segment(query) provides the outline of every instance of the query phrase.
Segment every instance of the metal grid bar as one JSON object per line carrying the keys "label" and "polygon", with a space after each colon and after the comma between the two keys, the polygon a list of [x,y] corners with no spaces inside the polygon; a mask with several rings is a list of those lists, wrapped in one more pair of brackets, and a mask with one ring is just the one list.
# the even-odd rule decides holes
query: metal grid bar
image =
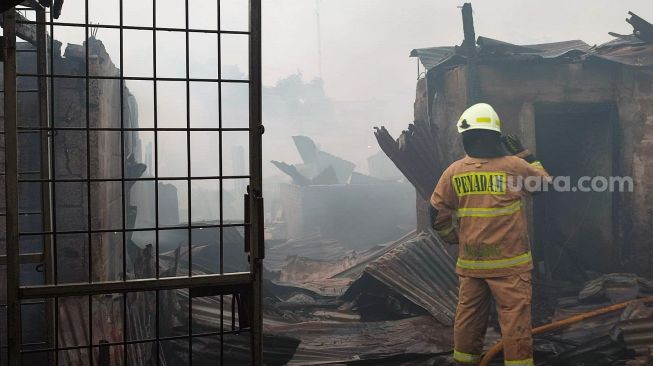
{"label": "metal grid bar", "polygon": [[[85,90],[84,96],[85,110],[85,125],[86,129],[84,134],[86,139],[86,191],[87,199],[86,203],[87,233],[87,258],[88,284],[93,283],[93,236],[91,231],[92,227],[92,207],[93,202],[90,178],[91,178],[91,171],[90,116],[90,99],[89,46],[89,0],[84,0],[84,40],[87,44],[84,48],[85,58],[84,62]],[[93,297],[89,296],[87,300],[88,310],[88,330],[89,344],[93,343],[94,336],[93,319]],[[94,366],[93,349],[89,348],[89,365]],[[121,104],[123,98],[121,94]],[[121,157],[121,160],[125,158]]]}
{"label": "metal grid bar", "polygon": [[[33,178],[19,179],[19,183],[28,182],[40,182],[63,183],[108,182],[118,182],[123,181],[128,182],[149,181],[153,181],[157,180],[162,181],[182,181],[187,180],[187,177],[178,176],[176,177],[162,177],[154,178],[150,177],[138,178],[90,178],[92,179],[75,178],[45,179]],[[221,179],[225,180],[234,179],[247,179],[251,176],[242,175],[240,176],[205,176],[189,177],[194,180],[214,180]]]}
{"label": "metal grid bar", "polygon": [[[134,30],[142,30],[149,31],[149,30],[160,31],[186,33],[196,33],[219,34],[246,35],[250,35],[250,32],[246,31],[222,30],[201,29],[187,28],[155,27],[121,25],[99,24],[94,24],[91,25],[95,28],[117,29]],[[87,24],[70,22],[45,22],[44,25],[53,25],[71,27],[77,27],[82,28],[88,26]],[[16,21],[16,24],[24,24],[29,25],[38,24],[38,22],[32,21]]]}
{"label": "metal grid bar", "polygon": [[[140,340],[133,340],[121,342],[114,342],[98,343],[90,345],[90,347],[110,346],[119,346],[140,344],[161,341],[182,340],[188,337],[187,335],[183,335],[179,336],[168,336],[156,338],[151,338]],[[77,346],[63,347],[56,349],[51,347],[49,348],[41,348],[30,350],[26,350],[22,351],[23,354],[38,353],[57,351],[63,351],[87,349],[89,346],[83,345],[85,346]],[[239,330],[232,330],[234,331],[214,332],[210,332],[196,333],[191,336],[194,338],[202,338],[211,336],[232,334],[237,335],[243,332]],[[23,346],[34,346],[43,345],[43,343],[31,343],[27,344],[23,344]]]}
{"label": "metal grid bar", "polygon": [[[159,305],[160,301],[160,290],[155,291],[155,327],[156,349],[156,359],[157,365],[161,365],[161,354],[162,352],[160,338],[161,336],[160,321],[161,314]],[[155,49],[153,53],[153,74],[154,78],[153,82],[154,102],[154,128],[158,128],[158,98],[157,65],[157,53]],[[155,230],[156,254],[155,261],[156,263],[156,278],[160,279],[160,230]],[[155,177],[159,177],[159,149],[158,134],[155,130],[154,135],[154,155]],[[160,227],[158,211],[159,213],[159,184],[157,180],[154,185],[155,187],[155,226]],[[156,48],[157,42],[157,38],[156,23],[157,19],[156,12],[156,1],[153,1],[153,11],[152,16],[153,28],[152,30],[153,44]]]}
{"label": "metal grid bar", "polygon": [[[16,76],[23,77],[46,77],[64,79],[87,79],[87,77],[79,75],[59,74],[48,74],[42,75],[30,73],[20,73]],[[189,78],[188,81],[195,82],[204,82],[244,84],[250,84],[250,81],[246,80],[234,79],[196,78]],[[155,77],[135,76],[126,76],[121,79],[128,81],[154,81]],[[171,77],[160,77],[155,79],[158,81],[174,81],[185,82],[187,78]],[[89,78],[91,79],[106,80],[118,80],[120,77],[110,76],[95,75]]]}
{"label": "metal grid bar", "polygon": [[[37,34],[37,73],[42,74],[49,72],[48,63],[48,40],[45,10],[40,9],[36,11],[36,22],[41,24],[36,24]],[[50,128],[50,113],[48,95],[48,78],[42,77],[38,79],[39,121],[42,128]],[[41,188],[42,231],[52,231],[52,197],[49,182],[43,182]],[[50,147],[49,130],[39,131],[41,139],[41,153],[40,176],[44,179],[51,179],[50,162],[51,158]],[[52,251],[52,241],[50,236],[43,236],[43,244],[45,283],[54,283],[54,265],[56,253]],[[57,315],[54,299],[46,299],[47,343],[54,344],[57,336],[54,324]],[[54,360],[50,357],[49,363],[53,364]]]}
{"label": "metal grid bar", "polygon": [[[121,184],[121,211],[122,227],[126,228],[127,226],[125,213],[127,209],[127,198],[125,192],[125,158],[125,142],[124,135],[125,131],[124,114],[124,97],[123,97],[125,85],[124,76],[124,44],[123,11],[123,0],[119,0],[119,24],[120,22],[119,36],[120,50],[119,48],[120,84],[120,127],[122,131],[120,132],[121,154],[121,177],[123,181]],[[127,294],[123,292],[122,297],[122,327],[123,331],[122,337],[123,346],[122,359],[122,364],[127,364],[127,351],[126,346],[127,342],[128,319]],[[126,248],[127,238],[126,232],[123,231],[121,236],[122,242],[122,280],[127,281],[127,252]]]}
{"label": "metal grid bar", "polygon": [[[122,129],[118,128],[102,127],[91,127],[91,130],[98,131],[115,131],[136,132],[143,131],[143,132],[152,131],[185,132],[185,131],[210,132],[229,131],[233,132],[250,132],[249,128],[206,128],[198,127],[184,128],[162,127],[157,129],[153,128],[126,128]],[[18,129],[19,133],[24,133],[33,132],[37,133],[45,130],[57,132],[60,131],[85,131],[86,127],[19,127]]]}
{"label": "metal grid bar", "polygon": [[250,0],[250,7],[249,67],[249,77],[252,83],[249,93],[250,116],[249,125],[252,132],[249,135],[249,143],[250,149],[249,162],[251,178],[248,193],[251,217],[246,218],[251,222],[250,239],[250,266],[253,279],[252,292],[252,353],[254,365],[263,365],[262,304],[262,284],[263,262],[265,251],[263,236],[263,230],[262,163],[262,136],[264,132],[262,121],[262,77],[261,60],[262,56],[261,21],[262,16],[261,2],[257,0]]}
{"label": "metal grid bar", "polygon": [[[16,184],[13,198],[17,199],[19,183],[42,183],[42,192],[48,190],[50,202],[56,202],[56,183],[85,183],[86,205],[86,228],[82,230],[59,230],[54,219],[49,230],[46,217],[41,231],[18,232],[17,216],[24,213],[15,203],[15,212],[8,210],[7,223],[14,223],[17,247],[17,237],[41,235],[52,242],[43,248],[50,249],[55,259],[58,247],[57,237],[61,235],[82,234],[86,236],[88,283],[61,284],[58,274],[58,258],[51,265],[52,278],[48,285],[30,286],[18,286],[18,269],[12,266],[12,255],[7,256],[9,271],[15,275],[17,291],[13,304],[8,300],[7,308],[20,313],[21,301],[31,299],[46,303],[54,300],[53,338],[46,343],[52,347],[33,349],[44,343],[20,343],[20,337],[9,347],[14,364],[20,364],[20,354],[50,351],[54,352],[53,364],[59,364],[59,352],[76,349],[87,350],[88,362],[92,365],[97,361],[94,351],[121,345],[123,363],[127,363],[127,345],[156,342],[156,358],[159,363],[163,350],[160,342],[188,338],[188,362],[193,363],[193,338],[216,335],[220,341],[220,361],[224,363],[224,335],[250,331],[252,343],[252,362],[257,365],[262,364],[260,353],[260,301],[260,275],[262,254],[256,240],[260,235],[247,235],[255,241],[247,246],[255,250],[251,253],[250,272],[226,274],[224,266],[224,228],[241,227],[247,231],[262,229],[262,224],[247,217],[243,223],[229,223],[224,219],[224,180],[246,179],[250,181],[250,212],[255,213],[262,209],[259,203],[261,189],[260,178],[260,140],[262,132],[260,109],[260,0],[250,0],[249,31],[230,31],[221,29],[219,0],[217,14],[218,30],[190,29],[189,1],[185,0],[185,28],[157,27],[156,1],[152,3],[153,21],[152,27],[127,26],[123,24],[123,0],[119,0],[120,25],[92,25],[93,28],[119,29],[120,35],[120,77],[89,75],[89,0],[84,0],[84,23],[55,22],[50,13],[50,20],[19,21],[20,24],[34,24],[40,27],[50,26],[50,49],[54,50],[54,26],[80,27],[84,29],[86,45],[84,49],[84,75],[63,75],[56,72],[53,51],[49,56],[51,68],[39,69],[37,73],[15,73],[15,48],[13,76],[4,80],[13,80],[15,85],[16,77],[37,77],[40,83],[49,79],[51,119],[55,119],[55,97],[54,79],[79,79],[85,84],[84,104],[86,124],[82,127],[55,127],[54,122],[43,124],[43,119],[40,127],[17,127],[15,115],[13,129],[5,129],[9,134],[28,133],[40,133],[44,138],[42,143],[51,159],[43,159],[52,175],[41,169],[41,178],[18,178],[26,172],[13,171],[7,166],[7,184],[9,188],[13,177]],[[220,294],[220,332],[198,333],[193,332],[192,296],[188,298],[188,334],[183,336],[165,336],[161,335],[159,310],[160,291],[206,287],[223,287],[226,292]],[[88,305],[88,344],[74,347],[59,344],[59,299],[66,296],[87,296]],[[56,178],[55,156],[57,152],[54,139],[58,131],[82,131],[86,139],[86,178]],[[153,31],[153,77],[126,77],[123,73],[123,33],[124,29]],[[118,80],[120,84],[120,128],[90,126],[90,92],[92,80]],[[127,340],[127,293],[136,291],[154,291],[156,313],[154,338],[139,340]],[[154,128],[141,128],[125,125],[124,114],[125,81],[152,81],[154,97]],[[94,178],[91,157],[91,132],[114,131],[120,132],[121,178]],[[122,294],[122,311],[123,333],[121,342],[94,341],[94,312],[93,295]],[[154,278],[127,280],[127,236],[141,231],[155,231],[156,265]],[[186,128],[158,127],[157,82],[184,81],[186,86]],[[168,278],[160,278],[160,231],[181,229],[187,232],[188,276]],[[217,82],[219,97],[218,128],[191,128],[190,100],[190,82]],[[94,282],[94,277],[101,279],[103,275],[94,273],[94,234],[120,233],[122,237],[122,250],[121,277],[119,281]],[[185,78],[157,77],[157,31],[185,33]],[[126,145],[126,134],[136,134],[144,131],[154,132],[154,177],[125,177]],[[146,228],[127,228],[128,193],[125,185],[141,182],[154,182],[155,196],[155,226]],[[192,33],[216,34],[218,41],[218,78],[190,78],[190,37]],[[186,181],[187,223],[172,227],[160,227],[159,212],[159,181]],[[193,275],[193,228],[219,228],[219,275]],[[159,132],[177,132],[186,134],[186,153],[187,175],[183,177],[159,177]],[[194,131],[217,132],[219,137],[219,175],[192,177],[191,138]],[[120,182],[122,227],[114,230],[94,228],[94,216],[100,204],[95,198],[93,183]],[[243,35],[249,38],[249,80],[222,79],[222,35]],[[222,83],[249,84],[249,128],[222,127]],[[210,179],[219,181],[219,224],[197,224],[193,222],[192,205],[192,182]],[[223,132],[248,132],[250,145],[250,175],[225,175],[223,168]],[[230,289],[241,293],[245,291],[252,295],[251,317],[252,328],[224,331],[224,296]],[[14,334],[20,327],[20,317],[9,327]],[[14,156],[7,154],[7,160],[17,160],[17,149],[13,149]],[[7,202],[9,210],[11,190],[7,188]],[[56,218],[56,204],[52,204],[52,217]],[[232,298],[232,325],[234,322],[234,303]],[[13,95],[15,113],[16,90]],[[13,71],[5,66],[5,73]],[[11,84],[7,92],[12,95]],[[8,224],[8,234],[13,230]],[[6,148],[12,148],[10,140]]]}
{"label": "metal grid bar", "polygon": [[[219,107],[218,112],[219,142],[219,151],[223,152],[223,134],[222,130],[223,124],[222,89],[222,83],[218,83],[218,93],[219,97],[218,102]],[[222,225],[224,221],[223,188],[224,181],[220,179],[219,186],[219,202],[220,206],[219,211],[219,220]],[[222,79],[222,56],[221,49],[222,45],[221,40],[221,36],[217,36],[217,42],[218,78]],[[224,274],[224,265],[223,256],[224,250],[223,241],[224,237],[222,228],[220,230],[220,241],[219,245],[220,257],[220,273]],[[220,332],[224,332],[224,296],[220,294]],[[216,20],[218,25],[218,29],[221,29],[221,19],[220,15],[221,11],[221,1],[218,1],[217,6]],[[218,159],[219,175],[223,175],[223,155],[221,152]],[[223,342],[220,342],[220,365],[224,364],[224,346]]]}
{"label": "metal grid bar", "polygon": [[15,12],[6,10],[3,14],[4,26],[3,30],[4,50],[4,117],[5,149],[5,170],[6,174],[5,185],[7,241],[6,245],[7,259],[7,320],[8,328],[14,332],[11,337],[7,337],[8,351],[8,362],[10,366],[20,366],[21,332],[21,308],[18,293],[20,285],[19,271],[20,271],[19,257],[18,194],[17,115],[16,43],[15,22]]}
{"label": "metal grid bar", "polygon": [[87,283],[56,285],[32,286],[23,286],[17,291],[20,295],[21,299],[38,299],[52,297],[82,296],[156,290],[164,290],[203,287],[214,285],[229,286],[244,286],[251,283],[251,276],[249,272],[243,272],[241,273],[232,273],[221,275],[197,275],[192,278],[188,277],[175,277],[155,279],[143,279],[128,281],[115,281],[95,283]]}
{"label": "metal grid bar", "polygon": [[[188,178],[186,182],[187,192],[187,222],[192,224],[192,192],[191,171],[192,167],[191,156],[191,134],[190,130],[191,126],[190,109],[191,109],[190,92],[190,65],[189,32],[185,32],[185,48],[184,52],[185,60],[185,76],[186,80],[185,85],[186,115],[186,165]],[[187,300],[188,312],[188,317],[187,324],[189,336],[187,340],[188,352],[188,363],[192,366],[193,354],[193,326],[193,318],[192,313],[193,297],[189,295]],[[193,257],[192,253],[193,231],[188,228],[188,276],[193,278],[193,266],[192,261]],[[189,19],[189,0],[184,0],[184,21],[186,29],[190,28]],[[222,156],[222,151],[219,152]]]}
{"label": "metal grid bar", "polygon": [[[54,348],[57,349],[60,347],[59,340],[59,314],[60,302],[58,297],[54,297],[54,320],[53,324],[54,342]],[[57,275],[59,266],[58,249],[58,235],[52,236],[53,266],[53,282],[55,285],[60,282]],[[50,25],[50,61],[48,70],[52,71],[54,68],[54,41],[55,37],[53,19],[51,11],[49,14]],[[50,93],[49,93],[51,117],[49,126],[53,128],[55,117],[55,96],[54,79],[49,76]],[[56,184],[51,184],[52,200],[52,215],[54,219],[52,221],[52,231],[57,233],[57,213]],[[51,137],[50,150],[51,172],[52,176],[56,176],[56,156],[54,136],[55,131],[50,132]],[[54,365],[59,366],[59,358],[55,351],[54,360]]]}
{"label": "metal grid bar", "polygon": [[[19,180],[20,183],[37,182],[66,183],[107,182],[136,182],[160,180],[167,180],[165,181],[176,180],[182,181],[189,179],[186,177],[159,177],[155,178],[151,177],[147,177],[143,178],[90,178],[92,179],[78,178],[43,179],[35,178],[30,179],[28,178]],[[248,179],[250,175],[233,175],[225,176],[215,175],[213,176],[206,176],[190,177],[195,180],[218,179]]]}
{"label": "metal grid bar", "polygon": [[[159,227],[150,227],[127,229],[122,229],[118,228],[114,229],[97,229],[92,231],[92,233],[120,233],[124,232],[128,233],[149,231],[160,230],[158,231],[176,230],[187,227],[191,229],[219,228],[236,227],[246,228],[250,225],[239,223],[232,223],[230,224],[222,224],[188,225],[169,226]],[[29,232],[30,231],[20,233],[21,236],[48,235],[64,235],[83,234],[87,233],[87,230],[63,230],[61,231],[55,231],[45,232],[41,231]]]}

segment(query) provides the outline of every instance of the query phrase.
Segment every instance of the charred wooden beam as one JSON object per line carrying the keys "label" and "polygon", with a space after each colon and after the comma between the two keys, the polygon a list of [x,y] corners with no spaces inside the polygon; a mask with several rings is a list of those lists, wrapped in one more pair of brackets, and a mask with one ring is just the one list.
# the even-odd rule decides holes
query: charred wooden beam
{"label": "charred wooden beam", "polygon": [[2,3],[2,5],[0,5],[0,13],[2,13],[9,10],[10,9],[23,2],[23,0],[9,0],[7,1]]}
{"label": "charred wooden beam", "polygon": [[480,102],[480,83],[478,77],[476,42],[474,25],[473,20],[473,12],[471,3],[465,3],[462,8],[463,27],[464,35],[464,40],[461,47],[467,59],[466,77],[467,99],[467,104],[470,105]]}
{"label": "charred wooden beam", "polygon": [[640,39],[644,41],[649,43],[653,43],[653,25],[637,15],[633,12],[629,12],[630,18],[625,20],[633,26],[633,34]]}
{"label": "charred wooden beam", "polygon": [[376,127],[375,136],[381,148],[402,173],[415,188],[421,198],[428,200],[443,169],[440,160],[440,156],[430,141],[433,141],[427,128],[421,123],[416,123],[410,125],[408,130],[403,132],[399,139],[395,140],[384,127]]}
{"label": "charred wooden beam", "polygon": [[[15,13],[16,23],[15,27],[16,35],[20,38],[26,41],[35,46],[37,46],[38,42],[37,29],[35,24],[24,24],[29,21],[17,11],[13,10]],[[0,17],[0,26],[4,27],[3,17]]]}
{"label": "charred wooden beam", "polygon": [[462,46],[465,51],[467,56],[470,57],[474,56],[476,53],[476,41],[474,25],[473,20],[473,12],[471,3],[465,3],[462,7],[463,28],[464,34],[464,40]]}

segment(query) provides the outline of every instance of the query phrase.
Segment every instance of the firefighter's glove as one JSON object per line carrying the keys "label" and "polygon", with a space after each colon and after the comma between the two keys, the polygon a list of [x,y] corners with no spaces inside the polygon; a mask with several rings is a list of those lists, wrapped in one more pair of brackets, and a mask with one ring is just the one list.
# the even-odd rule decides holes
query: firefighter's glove
{"label": "firefighter's glove", "polygon": [[526,150],[517,136],[513,135],[503,135],[501,138],[503,144],[509,153],[513,155],[517,155],[522,153]]}

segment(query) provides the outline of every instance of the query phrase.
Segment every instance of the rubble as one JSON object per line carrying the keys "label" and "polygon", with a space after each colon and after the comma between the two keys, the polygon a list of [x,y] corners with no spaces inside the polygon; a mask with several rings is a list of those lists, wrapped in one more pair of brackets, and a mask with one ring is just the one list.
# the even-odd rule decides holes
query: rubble
{"label": "rubble", "polygon": [[[633,35],[619,35],[612,41],[596,46],[577,40],[523,45],[481,36],[476,39],[473,63],[463,46],[447,46],[415,49],[410,53],[427,69],[417,84],[414,120],[396,139],[382,126],[376,129],[376,137],[381,148],[418,191],[418,229],[428,229],[427,200],[442,170],[464,154],[453,122],[472,101],[471,96],[493,105],[502,117],[502,130],[522,136],[524,144],[537,149],[537,156],[554,175],[570,176],[573,180],[578,176],[610,176],[633,177],[632,190],[586,194],[567,193],[536,198],[525,207],[533,219],[534,251],[540,253],[538,270],[543,278],[586,280],[588,272],[601,273],[629,271],[649,275],[653,273],[649,258],[652,223],[647,211],[651,204],[648,193],[650,182],[645,178],[650,170],[648,128],[653,111],[650,107],[653,96],[650,68],[653,64],[653,43],[647,40],[649,25],[632,13],[630,23],[634,25]],[[595,128],[592,133],[578,134],[589,121]]]}
{"label": "rubble", "polygon": [[352,302],[353,308],[359,310],[364,318],[375,318],[382,316],[392,318],[402,313],[413,314],[427,312],[442,324],[452,326],[458,297],[457,292],[458,280],[454,272],[454,261],[445,248],[445,244],[432,232],[423,232],[393,245],[393,247],[377,259],[366,266],[360,278],[354,282],[343,296],[344,300]]}
{"label": "rubble", "polygon": [[[529,45],[519,45],[479,36],[470,62],[470,46],[415,49],[412,53],[428,71],[418,83],[414,122],[395,140],[383,126],[374,131],[380,147],[417,193],[417,229],[396,240],[375,237],[366,246],[353,244],[344,235],[352,218],[338,222],[333,231],[325,223],[334,219],[313,213],[329,211],[345,188],[359,185],[381,187],[397,179],[377,156],[375,172],[371,177],[351,170],[344,182],[336,167],[316,166],[320,152],[313,141],[304,137],[294,138],[303,164],[274,163],[293,178],[294,184],[283,187],[285,221],[289,239],[270,243],[267,262],[270,301],[267,328],[272,334],[296,336],[301,341],[289,365],[335,364],[412,365],[450,364],[451,328],[457,301],[457,278],[454,272],[455,248],[444,244],[430,229],[427,202],[440,174],[462,151],[451,123],[468,102],[470,96],[482,96],[498,106],[508,132],[521,131],[533,146],[545,123],[536,120],[545,115],[547,123],[569,113],[570,105],[588,116],[611,115],[613,126],[620,126],[629,137],[620,143],[600,136],[591,136],[597,150],[614,145],[619,159],[636,161],[610,173],[626,174],[636,170],[635,179],[643,183],[643,173],[649,169],[637,149],[647,146],[647,139],[638,140],[635,132],[647,128],[635,126],[653,114],[646,106],[653,98],[648,68],[653,62],[648,23],[631,13],[635,33],[595,47],[578,40]],[[634,224],[636,233],[626,239],[625,223],[632,219],[631,214],[645,209],[649,203],[619,194],[610,208],[621,214],[584,219],[581,224],[571,219],[579,210],[549,219],[549,227],[536,227],[537,272],[534,281],[533,321],[536,327],[649,295],[653,291],[650,268],[638,250],[648,253],[645,215]],[[651,363],[653,306],[637,300],[624,309],[610,312],[534,336],[537,365],[643,365]],[[493,311],[486,339],[488,349],[499,337],[497,319]],[[308,205],[312,193],[328,197],[329,208]],[[605,172],[607,158],[584,164],[583,169]],[[478,80],[466,80],[470,63],[475,65]],[[542,209],[529,200],[526,207],[531,216]],[[537,108],[559,103],[560,109],[541,112]],[[587,212],[601,212],[609,206],[584,207]],[[368,231],[366,224],[356,221],[357,234]],[[617,86],[609,75],[625,75]],[[569,124],[584,116],[574,115],[563,122]],[[569,228],[584,225],[581,232],[569,232]],[[563,238],[544,247],[556,234]],[[588,112],[595,101],[601,108]],[[546,156],[544,143],[537,151]],[[590,147],[579,153],[594,154]],[[302,222],[293,222],[292,211]],[[630,97],[612,100],[617,94]],[[468,87],[479,89],[470,94]]]}
{"label": "rubble", "polygon": [[414,187],[397,179],[391,180],[367,175],[354,171],[354,164],[319,149],[313,140],[305,136],[294,136],[293,141],[304,163],[294,164],[272,161],[275,166],[292,178],[292,184],[280,184],[280,201],[282,222],[277,222],[274,226],[285,226],[286,239],[293,241],[306,240],[305,247],[311,246],[312,238],[318,237],[322,240],[336,240],[329,249],[332,253],[341,246],[350,250],[365,250],[376,244],[394,240],[412,229],[415,215],[414,206]]}
{"label": "rubble", "polygon": [[297,352],[288,365],[319,365],[340,364],[355,365],[359,364],[378,365],[395,365],[400,364],[401,360],[411,365],[427,364],[435,356],[448,353],[451,336],[448,330],[428,315],[395,321],[375,322],[306,322],[295,325],[280,325],[266,328],[270,333],[298,336],[301,340]]}
{"label": "rubble", "polygon": [[613,302],[623,301],[627,299],[631,299],[639,295],[653,294],[653,281],[648,280],[631,273],[612,273],[601,275],[600,277],[586,283],[584,287],[577,296],[580,301],[586,301],[594,299],[602,299],[606,298]]}
{"label": "rubble", "polygon": [[[628,21],[635,28],[632,35],[615,35],[615,40],[593,47],[578,39],[544,44],[520,45],[480,36],[470,45],[474,29],[465,29],[466,40],[462,45],[415,49],[411,53],[427,70],[418,80],[414,122],[395,140],[383,126],[376,128],[375,135],[380,147],[417,190],[418,232],[429,230],[428,200],[441,172],[464,153],[452,121],[471,103],[481,101],[495,105],[502,118],[502,129],[523,136],[527,145],[537,149],[538,156],[556,175],[611,175],[634,176],[635,193],[614,193],[610,196],[592,196],[588,204],[572,195],[558,196],[545,209],[537,199],[527,202],[526,209],[532,219],[537,264],[534,284],[534,324],[544,324],[650,294],[652,267],[646,259],[651,251],[647,194],[649,184],[644,175],[650,168],[642,154],[648,154],[647,123],[653,112],[648,106],[653,98],[650,69],[653,64],[653,26],[631,12]],[[653,308],[640,301],[624,310],[612,312],[534,337],[537,365],[593,365],[650,364],[652,340],[649,329]],[[393,271],[395,266],[377,266],[383,259],[366,267],[361,277],[350,286],[346,294],[363,287],[369,288],[369,294],[357,294],[372,309],[383,309],[367,315],[374,319],[420,316],[417,312],[398,299],[406,300],[414,282],[406,283]],[[593,157],[560,165],[556,160],[569,157],[571,152],[561,139],[568,133],[554,124],[556,120],[567,125],[590,119],[595,124],[599,115],[612,117],[585,143],[573,137],[574,143],[589,147],[572,154]],[[429,314],[445,324],[447,312],[440,306],[431,308]],[[540,140],[549,127],[556,145],[547,151],[546,140]],[[419,291],[439,283],[431,278],[428,284],[416,283]],[[390,291],[377,285],[383,281],[393,284]],[[419,268],[420,257],[414,257],[411,268]],[[616,154],[597,158],[603,150]],[[413,272],[423,276],[429,272],[422,269]],[[420,297],[413,297],[411,304],[418,305]],[[490,322],[498,330],[494,313]],[[566,152],[558,157],[553,149]],[[455,298],[444,295],[435,299]],[[381,278],[373,280],[372,272]],[[449,268],[441,264],[437,268]]]}

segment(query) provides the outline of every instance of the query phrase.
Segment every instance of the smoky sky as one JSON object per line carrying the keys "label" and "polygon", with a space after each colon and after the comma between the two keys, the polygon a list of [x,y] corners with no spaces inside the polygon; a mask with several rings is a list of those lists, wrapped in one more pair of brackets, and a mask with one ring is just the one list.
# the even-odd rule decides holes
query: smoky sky
{"label": "smoky sky", "polygon": [[[404,121],[391,121],[399,127],[410,121],[412,114],[417,64],[407,56],[413,48],[460,44],[463,37],[460,9],[463,1],[431,0],[263,0],[264,10],[263,28],[264,32],[264,79],[269,83],[299,69],[307,79],[318,76],[316,6],[319,1],[321,27],[322,71],[327,94],[337,100],[361,100],[378,99],[393,103],[398,110],[396,117],[403,116]],[[515,43],[528,44],[580,39],[590,44],[598,44],[610,40],[609,31],[625,34],[632,34],[632,27],[624,21],[629,10],[653,22],[653,2],[646,0],[623,1],[605,0],[576,0],[572,1],[550,0],[486,0],[472,2],[476,34]]]}
{"label": "smoky sky", "polygon": [[[463,1],[434,0],[263,0],[263,70],[264,82],[269,85],[289,74],[300,72],[306,81],[320,76],[318,55],[321,54],[322,75],[326,95],[338,104],[340,123],[337,128],[325,131],[318,139],[324,149],[354,161],[361,171],[365,172],[365,158],[379,150],[371,130],[373,126],[385,125],[395,137],[412,121],[417,73],[416,60],[408,57],[412,48],[459,45],[463,39],[462,19],[459,7]],[[545,1],[503,0],[472,1],[476,34],[518,44],[529,44],[581,39],[591,45],[603,43],[612,39],[608,32],[631,34],[633,29],[625,20],[630,10],[653,22],[653,3],[649,0],[622,1],[604,0]],[[320,36],[318,38],[316,10],[319,6]],[[288,151],[288,159],[299,160],[295,151]],[[266,144],[277,143],[266,140]]]}
{"label": "smoky sky", "polygon": [[[433,0],[263,0],[263,83],[270,88],[291,75],[299,75],[306,83],[322,76],[325,95],[332,101],[335,111],[332,123],[323,122],[323,128],[312,136],[323,149],[356,163],[359,171],[366,172],[366,158],[379,150],[371,127],[384,125],[396,136],[412,121],[418,61],[407,57],[413,48],[461,44],[462,36],[461,1]],[[630,34],[633,30],[625,21],[629,10],[653,21],[653,3],[649,0],[616,1],[612,0],[538,1],[511,0],[473,1],[476,34],[518,44],[527,44],[579,39],[593,45],[610,40],[609,31]],[[191,85],[191,106],[186,106],[180,95],[183,86],[162,83],[159,98],[161,123],[184,123],[186,108],[190,108],[194,123],[210,124],[215,119],[217,94],[207,85]],[[217,13],[216,0],[189,0],[189,24],[191,28],[216,28],[219,19],[223,29],[247,30],[247,0],[221,0],[221,14]],[[152,10],[153,0],[124,0],[123,24],[151,26],[155,17],[158,27],[184,28],[184,0],[156,0],[156,15]],[[152,76],[153,43],[151,31],[125,30],[124,35],[124,74]],[[183,33],[157,32],[157,76],[184,77],[185,70]],[[217,72],[217,40],[215,35],[193,34],[189,40],[191,77],[215,76]],[[264,161],[275,159],[297,162],[299,157],[292,144],[291,136],[304,131],[277,123],[264,137]],[[247,40],[244,36],[222,35],[223,73],[247,77]],[[88,20],[93,23],[119,24],[119,0],[89,0]],[[139,119],[143,126],[152,123],[151,84],[131,82],[127,83],[139,102]],[[120,32],[114,29],[99,29],[97,36],[104,43],[114,62],[118,64]],[[85,21],[84,0],[66,0],[61,22],[81,22]],[[84,38],[84,29],[69,27],[55,27],[55,38],[65,43],[81,43]],[[206,146],[207,154],[193,158],[198,166],[212,164],[214,160],[208,135],[198,147]],[[175,165],[174,157],[179,157],[179,164],[185,164],[184,144],[179,143],[179,155],[173,147],[170,154],[171,160],[162,164]],[[246,95],[239,91],[234,93],[244,101],[233,106],[246,106]],[[277,170],[265,165],[266,172],[273,175]],[[245,136],[228,141],[247,141]],[[232,159],[225,159],[228,166]]]}

